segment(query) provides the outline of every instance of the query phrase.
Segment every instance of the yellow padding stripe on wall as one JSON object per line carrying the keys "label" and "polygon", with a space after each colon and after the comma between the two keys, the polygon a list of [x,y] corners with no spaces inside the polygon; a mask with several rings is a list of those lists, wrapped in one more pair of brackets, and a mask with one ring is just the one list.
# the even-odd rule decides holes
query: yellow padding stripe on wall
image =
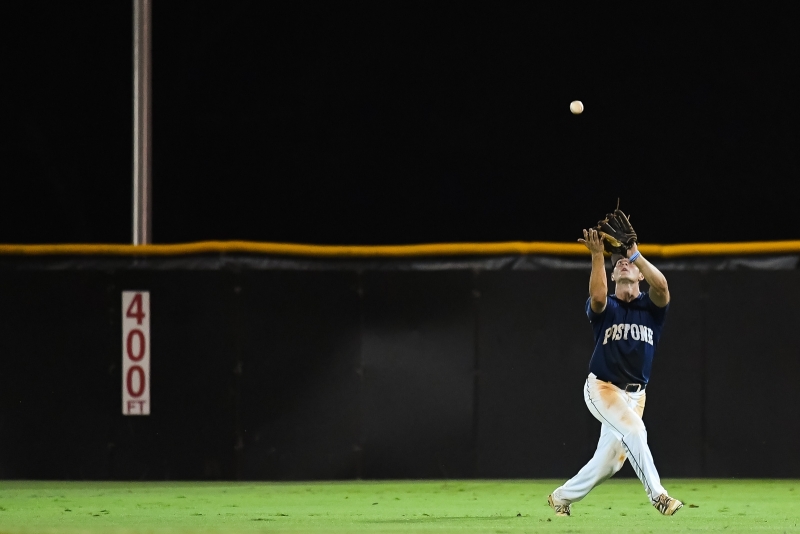
{"label": "yellow padding stripe on wall", "polygon": [[[314,245],[241,241],[204,241],[191,243],[143,245],[117,244],[9,245],[0,245],[0,255],[12,256],[50,255],[147,256],[164,256],[202,254],[243,253],[270,255],[343,258],[386,257],[464,256],[540,254],[549,255],[588,255],[588,250],[579,243],[545,242],[452,243],[409,245],[351,246]],[[680,244],[672,245],[641,244],[640,249],[645,256],[664,258],[694,256],[743,255],[800,253],[800,241],[767,241],[763,242]]]}

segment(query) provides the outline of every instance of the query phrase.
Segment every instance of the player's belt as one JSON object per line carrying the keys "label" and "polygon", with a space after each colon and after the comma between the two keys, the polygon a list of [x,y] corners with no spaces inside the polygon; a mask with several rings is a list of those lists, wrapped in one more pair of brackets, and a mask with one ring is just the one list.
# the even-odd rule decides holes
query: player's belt
{"label": "player's belt", "polygon": [[624,391],[629,392],[635,392],[644,391],[646,388],[646,384],[632,383],[618,383],[612,382],[615,386]]}

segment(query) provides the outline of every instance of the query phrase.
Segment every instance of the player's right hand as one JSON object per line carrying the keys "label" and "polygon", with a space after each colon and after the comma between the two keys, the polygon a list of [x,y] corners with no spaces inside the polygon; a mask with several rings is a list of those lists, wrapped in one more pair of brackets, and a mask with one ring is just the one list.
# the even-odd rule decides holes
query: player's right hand
{"label": "player's right hand", "polygon": [[596,229],[592,228],[583,230],[584,239],[577,239],[588,248],[592,254],[602,254],[604,250],[604,246],[602,238]]}

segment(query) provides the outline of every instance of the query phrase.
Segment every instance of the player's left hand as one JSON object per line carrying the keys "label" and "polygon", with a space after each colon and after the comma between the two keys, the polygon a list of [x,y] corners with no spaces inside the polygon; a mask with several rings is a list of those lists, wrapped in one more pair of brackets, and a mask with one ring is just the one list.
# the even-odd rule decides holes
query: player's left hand
{"label": "player's left hand", "polygon": [[584,229],[583,231],[584,239],[578,239],[578,241],[586,246],[592,254],[603,254],[604,248],[603,240],[596,229],[593,228],[589,229]]}
{"label": "player's left hand", "polygon": [[638,240],[637,234],[632,227],[627,216],[618,208],[612,213],[607,214],[605,219],[601,220],[595,228],[599,233],[604,242],[605,251],[613,254],[628,255],[631,248]]}
{"label": "player's left hand", "polygon": [[626,253],[626,257],[629,258],[638,252],[638,245],[636,242],[632,242],[634,243],[627,249]]}

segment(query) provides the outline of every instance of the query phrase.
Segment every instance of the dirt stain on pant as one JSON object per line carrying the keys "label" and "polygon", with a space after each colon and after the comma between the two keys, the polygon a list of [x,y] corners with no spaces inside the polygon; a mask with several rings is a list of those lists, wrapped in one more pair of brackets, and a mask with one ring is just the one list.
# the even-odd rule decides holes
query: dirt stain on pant
{"label": "dirt stain on pant", "polygon": [[646,400],[646,393],[643,393],[639,399],[637,400],[637,404],[635,410],[635,412],[640,416],[638,417],[643,418],[643,414],[645,406]]}
{"label": "dirt stain on pant", "polygon": [[619,397],[619,389],[611,384],[600,382],[596,385],[601,401],[605,404],[606,408],[610,410],[623,401]]}
{"label": "dirt stain on pant", "polygon": [[[627,426],[635,426],[637,422],[641,422],[646,401],[646,393],[643,393],[636,401],[635,407],[631,408],[630,404],[631,398],[628,393],[609,383],[598,380],[596,386],[599,397],[608,410],[620,412],[620,421]],[[638,415],[638,421],[635,420],[631,411]]]}

